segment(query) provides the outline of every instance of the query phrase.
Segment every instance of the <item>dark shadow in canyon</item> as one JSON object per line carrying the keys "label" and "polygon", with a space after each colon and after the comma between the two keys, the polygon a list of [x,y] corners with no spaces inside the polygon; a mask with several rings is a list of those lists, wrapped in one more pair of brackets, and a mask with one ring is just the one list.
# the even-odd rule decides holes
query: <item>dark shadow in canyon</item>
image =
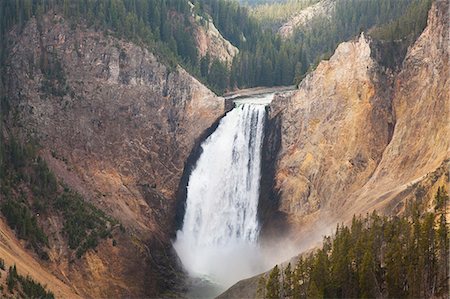
{"label": "dark shadow in canyon", "polygon": [[[260,192],[258,210],[258,218],[261,225],[261,236],[263,240],[266,238],[270,239],[276,236],[281,238],[285,236],[289,231],[286,219],[286,215],[278,209],[280,200],[279,193],[275,186],[276,164],[277,159],[281,146],[281,115],[279,114],[271,119],[270,120],[268,115],[266,119],[261,162],[261,177]],[[266,111],[269,112],[270,106],[266,107]]]}

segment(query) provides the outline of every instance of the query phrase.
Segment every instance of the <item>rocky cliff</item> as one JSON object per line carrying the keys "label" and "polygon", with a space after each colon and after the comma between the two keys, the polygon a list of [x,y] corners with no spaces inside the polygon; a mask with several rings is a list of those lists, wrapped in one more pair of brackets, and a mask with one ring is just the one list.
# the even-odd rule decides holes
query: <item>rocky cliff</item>
{"label": "rocky cliff", "polygon": [[[174,232],[175,196],[187,157],[200,135],[224,113],[224,102],[196,80],[179,67],[169,68],[149,50],[83,26],[71,24],[59,15],[47,14],[40,20],[32,19],[22,28],[17,28],[9,34],[10,43],[8,73],[8,93],[12,107],[9,122],[15,126],[11,130],[27,140],[36,139],[42,147],[41,152],[58,178],[77,191],[87,200],[119,221],[125,228],[126,233],[119,234],[117,247],[104,240],[95,251],[91,250],[79,260],[69,260],[66,243],[57,241],[61,229],[55,219],[42,220],[49,231],[55,231],[56,237],[50,241],[51,261],[41,265],[69,286],[74,293],[88,297],[153,296],[166,287],[162,273],[170,273],[175,259],[170,256],[170,237]],[[57,284],[45,281],[51,289],[58,289]],[[30,272],[38,280],[44,276]]]}
{"label": "rocky cliff", "polygon": [[350,219],[353,214],[365,213],[373,209],[394,213],[400,210],[408,187],[418,183],[429,174],[435,172],[449,157],[449,68],[448,1],[436,1],[430,11],[426,29],[409,50],[398,74],[380,65],[374,58],[370,40],[362,35],[356,40],[341,44],[329,61],[322,61],[317,69],[302,81],[297,92],[291,97],[274,99],[269,116],[273,119],[281,119],[281,145],[276,165],[275,186],[279,196],[279,210],[293,229],[316,230]]}
{"label": "rocky cliff", "polygon": [[406,187],[422,180],[429,174],[434,172],[442,165],[448,165],[446,161],[450,156],[450,129],[449,125],[450,111],[449,97],[450,93],[449,42],[449,2],[441,0],[434,3],[429,13],[427,27],[415,43],[408,51],[400,72],[396,77],[393,88],[392,106],[396,121],[392,139],[384,151],[382,159],[370,180],[355,196],[354,200],[359,210],[364,210],[370,207],[379,209],[390,208],[393,204],[401,205],[398,196],[394,202],[390,202],[399,192],[403,191]]}
{"label": "rocky cliff", "polygon": [[195,30],[195,36],[200,56],[203,57],[208,54],[210,57],[215,58],[230,65],[231,65],[233,58],[238,54],[239,50],[234,46],[230,42],[224,38],[216,27],[211,19],[205,19],[199,17],[198,23],[199,23]]}
{"label": "rocky cliff", "polygon": [[307,25],[309,21],[310,21],[314,18],[327,17],[331,15],[335,7],[335,0],[322,0],[310,6],[309,6],[302,10],[297,14],[292,17],[280,26],[278,32],[282,37],[287,38],[291,36],[296,28]]}
{"label": "rocky cliff", "polygon": [[390,141],[394,124],[390,98],[390,77],[386,75],[371,56],[369,41],[362,35],[358,40],[341,44],[329,61],[322,61],[314,72],[302,81],[297,92],[289,98],[276,98],[272,105],[270,115],[281,118],[281,145],[277,166],[275,187],[280,193],[280,211],[288,215],[291,222],[301,223],[317,216],[319,211],[335,208],[351,193],[363,187],[375,170],[382,157],[383,150]]}
{"label": "rocky cliff", "polygon": [[[113,231],[114,241],[106,239],[79,259],[73,258],[62,233],[61,218],[54,215],[40,221],[49,235],[49,261],[42,261],[0,220],[0,252],[9,266],[16,262],[19,268],[61,296],[84,297],[156,296],[173,287],[178,271],[169,240],[175,229],[176,191],[185,185],[188,158],[198,156],[198,144],[225,111],[224,102],[179,67],[168,67],[148,49],[80,25],[75,26],[57,14],[48,14],[38,21],[34,19],[9,33],[8,92],[11,108],[7,121],[10,131],[22,140],[38,140],[41,154],[60,180],[81,194],[83,198],[119,221],[125,229]],[[263,160],[265,173],[262,178],[263,202],[259,212],[264,223],[264,238],[289,232],[292,239],[314,241],[336,223],[350,220],[352,215],[378,209],[385,213],[396,213],[402,210],[404,199],[414,196],[419,187],[431,189],[445,181],[449,152],[449,29],[448,1],[436,0],[430,12],[427,28],[408,52],[398,73],[381,65],[375,57],[371,40],[362,35],[357,39],[340,45],[330,60],[322,62],[314,72],[307,76],[293,94],[277,97],[270,108]],[[208,45],[201,53],[215,46]]]}
{"label": "rocky cliff", "polygon": [[[293,256],[320,244],[323,235],[333,233],[337,223],[349,223],[354,215],[370,213],[374,209],[384,214],[393,215],[404,212],[406,200],[420,200],[426,208],[432,210],[435,204],[433,200],[438,186],[448,185],[449,179],[450,146],[449,57],[449,1],[439,0],[434,2],[429,12],[427,27],[408,51],[399,71],[394,71],[382,66],[375,43],[362,34],[358,39],[341,44],[329,61],[324,61],[302,81],[294,94],[276,96],[269,109],[268,134],[265,139],[275,140],[275,147],[267,147],[265,157],[275,156],[273,173],[274,187],[270,199],[262,193],[263,239],[273,248],[272,240],[280,244],[269,256],[283,255],[286,250]],[[258,275],[237,283],[219,297],[224,298],[255,297],[258,286]],[[263,175],[262,184],[271,184],[270,180]],[[264,192],[268,194],[267,186],[262,185]]]}

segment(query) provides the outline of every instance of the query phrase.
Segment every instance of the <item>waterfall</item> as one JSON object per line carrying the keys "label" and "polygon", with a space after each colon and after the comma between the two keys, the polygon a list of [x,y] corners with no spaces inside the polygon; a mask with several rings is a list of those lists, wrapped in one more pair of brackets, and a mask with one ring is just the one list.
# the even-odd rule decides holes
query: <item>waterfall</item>
{"label": "waterfall", "polygon": [[256,274],[261,268],[258,245],[259,226],[257,216],[260,183],[261,151],[263,139],[266,113],[264,105],[247,104],[239,104],[222,118],[215,132],[206,139],[201,146],[203,151],[195,167],[190,176],[187,188],[186,208],[182,230],[177,232],[177,239],[173,245],[184,266],[192,276],[207,279],[223,287],[227,287],[240,279]]}

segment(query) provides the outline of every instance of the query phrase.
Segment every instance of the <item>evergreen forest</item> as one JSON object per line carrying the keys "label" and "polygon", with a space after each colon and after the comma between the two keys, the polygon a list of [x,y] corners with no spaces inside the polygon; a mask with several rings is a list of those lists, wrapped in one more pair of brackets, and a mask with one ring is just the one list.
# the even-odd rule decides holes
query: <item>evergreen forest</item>
{"label": "evergreen forest", "polygon": [[[374,37],[381,39],[399,39],[417,36],[426,24],[427,11],[432,0],[381,0],[377,1],[337,0],[335,11],[331,16],[314,18],[308,25],[296,30],[292,38],[283,39],[266,24],[267,20],[255,17],[250,11],[251,7],[243,6],[238,1],[218,0],[200,0],[192,1],[192,7],[186,0],[111,0],[89,1],[50,0],[46,1],[30,0],[5,0],[0,3],[0,62],[4,66],[7,48],[5,41],[7,32],[16,25],[20,27],[31,17],[41,18],[43,14],[51,11],[60,13],[73,22],[75,28],[83,19],[87,25],[110,34],[139,43],[155,52],[168,65],[173,66],[180,64],[219,94],[231,89],[259,86],[270,86],[289,85],[297,83],[323,59],[328,59],[339,43],[357,35],[362,31],[376,28]],[[231,65],[208,56],[200,57],[195,43],[194,28],[198,22],[205,26],[210,18],[224,37],[240,50]]]}
{"label": "evergreen forest", "polygon": [[338,225],[335,234],[331,237],[324,237],[322,247],[312,253],[300,256],[296,263],[275,266],[268,275],[261,276],[258,283],[258,298],[274,299],[279,298],[427,298],[445,297],[448,293],[449,231],[446,216],[445,204],[449,199],[447,191],[443,187],[439,187],[434,200],[434,208],[427,212],[426,205],[420,201],[408,202],[403,216],[381,216],[374,212],[364,217],[354,217],[349,226]]}

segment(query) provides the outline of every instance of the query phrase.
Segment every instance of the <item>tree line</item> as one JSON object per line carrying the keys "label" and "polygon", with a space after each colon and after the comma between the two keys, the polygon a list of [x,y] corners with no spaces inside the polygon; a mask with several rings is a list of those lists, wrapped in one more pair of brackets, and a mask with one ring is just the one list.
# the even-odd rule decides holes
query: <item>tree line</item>
{"label": "tree line", "polygon": [[[257,86],[289,85],[297,82],[321,60],[330,56],[339,43],[356,35],[361,31],[377,26],[394,22],[411,6],[420,6],[423,11],[431,0],[381,0],[375,1],[337,0],[335,12],[330,18],[325,17],[312,19],[308,26],[297,29],[291,39],[283,40],[276,33],[265,27],[263,21],[252,16],[248,7],[241,6],[238,1],[218,0],[194,0],[190,2],[183,0],[112,0],[86,1],[54,0],[41,1],[34,0],[5,0],[0,2],[0,63],[5,64],[5,34],[14,24],[24,24],[32,15],[38,18],[48,11],[60,12],[75,25],[82,19],[92,27],[147,46],[153,51],[170,67],[180,64],[219,94],[230,89]],[[199,16],[202,24],[211,17],[214,23],[224,37],[241,50],[229,67],[225,63],[210,57],[199,58],[193,29],[198,25],[193,15]],[[405,35],[412,30],[416,32],[422,30],[426,21],[426,15],[411,13],[404,15],[400,32]],[[411,21],[415,17],[420,17],[420,21]],[[412,28],[406,24],[415,23]],[[398,24],[390,28],[400,28]],[[66,91],[57,89],[58,93]]]}
{"label": "tree line", "polygon": [[427,23],[427,16],[433,0],[414,0],[405,12],[399,17],[387,23],[372,30],[371,36],[378,39],[386,41],[393,41],[405,39],[410,39],[415,40],[425,27]]}
{"label": "tree line", "polygon": [[[407,36],[413,32],[421,32],[426,24],[427,15],[423,12],[429,8],[430,0],[383,0],[371,1],[349,0],[336,0],[335,9],[331,16],[313,18],[307,25],[296,29],[292,37],[288,39],[283,39],[268,26],[264,26],[265,20],[255,18],[247,7],[241,7],[237,1],[215,0],[197,1],[201,4],[202,10],[211,16],[222,35],[240,49],[239,54],[234,58],[231,68],[227,74],[228,80],[227,88],[242,88],[256,86],[288,85],[297,83],[323,59],[328,59],[340,43],[347,40],[363,31],[376,27],[394,23],[401,17],[400,25],[403,29],[399,33]],[[274,8],[284,4],[278,4]]]}
{"label": "tree line", "polygon": [[324,237],[322,248],[309,255],[301,256],[295,265],[288,264],[284,267],[276,265],[269,274],[261,277],[259,281],[257,297],[270,299],[281,298],[373,298],[377,297],[402,298],[418,298],[447,297],[449,293],[448,285],[449,271],[449,231],[446,219],[446,207],[449,197],[444,187],[439,187],[435,197],[435,206],[433,211],[425,212],[425,205],[419,201],[408,202],[403,216],[380,216],[375,212],[365,217],[354,217],[350,226],[338,225],[334,237]]}
{"label": "tree line", "polygon": [[269,28],[278,29],[282,24],[286,22],[297,14],[302,10],[319,2],[321,0],[286,0],[284,1],[277,1],[265,3],[259,3],[251,8],[251,15],[260,20]]}

